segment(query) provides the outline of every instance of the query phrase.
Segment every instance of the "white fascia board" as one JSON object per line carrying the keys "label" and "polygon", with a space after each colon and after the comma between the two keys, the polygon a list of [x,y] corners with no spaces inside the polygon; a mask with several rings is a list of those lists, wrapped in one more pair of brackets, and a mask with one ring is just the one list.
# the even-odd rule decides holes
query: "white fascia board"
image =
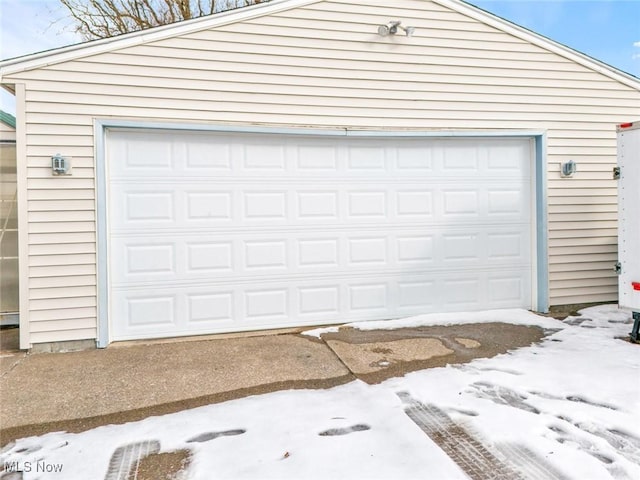
{"label": "white fascia board", "polygon": [[640,79],[562,44],[483,10],[461,0],[431,0],[436,3],[465,15],[533,44],[564,57],[579,64],[611,78],[629,87],[640,90]]}
{"label": "white fascia board", "polygon": [[206,29],[242,21],[318,2],[323,0],[272,0],[267,2],[221,12],[214,14],[134,32],[59,48],[6,60],[0,62],[0,82],[4,76],[93,55],[187,34]]}

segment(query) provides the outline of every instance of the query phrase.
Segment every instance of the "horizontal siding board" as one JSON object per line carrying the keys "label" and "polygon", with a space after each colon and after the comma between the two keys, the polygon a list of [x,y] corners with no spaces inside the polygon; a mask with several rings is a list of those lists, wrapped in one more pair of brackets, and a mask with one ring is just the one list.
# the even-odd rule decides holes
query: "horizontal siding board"
{"label": "horizontal siding board", "polygon": [[[71,276],[86,275],[96,275],[96,264],[79,264],[77,265],[67,265],[45,266],[39,266],[29,267],[29,274],[31,278],[42,277],[63,277],[67,275]],[[61,284],[65,280],[60,280]]]}
{"label": "horizontal siding board", "polygon": [[[462,104],[467,112],[481,112],[483,116],[492,112],[501,112],[507,115],[520,114],[543,114],[548,117],[549,102],[536,102],[536,97],[514,97],[510,99],[505,96],[480,96],[476,94],[446,95],[427,93],[423,97],[414,93],[397,99],[387,98],[365,98],[348,95],[328,97],[320,97],[310,89],[305,95],[294,95],[290,92],[275,94],[256,92],[249,98],[246,92],[226,92],[214,90],[182,90],[178,98],[174,89],[141,87],[133,88],[110,86],[94,92],[58,92],[53,99],[49,91],[30,91],[30,101],[52,104],[94,103],[98,105],[111,105],[116,101],[132,106],[150,106],[162,99],[167,108],[183,108],[191,106],[195,109],[195,103],[202,103],[202,109],[212,108],[214,103],[219,105],[217,111],[241,111],[249,100],[255,109],[259,105],[281,108],[285,105],[292,110],[298,107],[324,107],[317,114],[321,113],[328,104],[331,109],[334,102],[339,102],[341,107],[360,110],[364,116],[369,110],[405,110],[412,109],[418,112],[448,111]],[[616,153],[612,141],[607,145],[597,145],[555,146],[555,153],[559,155],[587,154],[592,155],[611,155]],[[90,146],[93,136],[52,135],[32,135],[34,146],[49,145],[64,141],[77,146]],[[593,111],[594,105],[584,101],[582,105],[554,105],[567,122],[577,115],[588,115],[597,118]],[[605,115],[633,115],[633,106],[608,107]]]}
{"label": "horizontal siding board", "polygon": [[58,201],[59,200],[93,200],[95,195],[94,189],[78,189],[72,190],[63,188],[59,189],[51,188],[53,189],[40,189],[34,190],[32,189],[28,191],[28,196],[30,201],[43,200],[43,201],[50,200]]}
{"label": "horizontal siding board", "polygon": [[[582,303],[605,302],[617,302],[618,291],[617,286],[613,285],[608,286],[602,285],[595,285],[597,286],[585,287],[579,287],[554,289],[550,295],[551,301],[550,306],[561,305],[559,304]],[[577,298],[582,298],[582,300],[576,301],[571,301],[565,300],[566,297]],[[599,298],[596,300],[592,299],[595,297]],[[606,295],[606,299],[602,297]]]}
{"label": "horizontal siding board", "polygon": [[551,299],[550,306],[574,304],[593,303],[599,302],[606,303],[617,303],[618,299],[617,289],[609,287],[602,286],[600,287],[596,287],[592,293],[582,293],[583,289],[573,289],[573,294],[568,289],[564,289],[557,294],[554,291],[551,295]]}
{"label": "horizontal siding board", "polygon": [[617,235],[607,236],[600,237],[596,236],[588,237],[579,237],[557,238],[551,238],[549,241],[549,248],[564,247],[586,246],[586,248],[593,246],[609,245],[613,248],[617,248]]}
{"label": "horizontal siding board", "polygon": [[549,257],[549,265],[555,265],[571,263],[582,263],[605,262],[610,262],[610,266],[617,261],[617,252],[602,253],[591,252],[584,254],[573,253],[571,254],[557,255],[551,254]]}
{"label": "horizontal siding board", "polygon": [[[60,153],[72,159],[79,157],[85,157],[89,158],[94,156],[93,147],[81,146],[77,146],[69,144],[63,144],[58,141],[53,145],[49,146],[27,145],[26,152],[28,158],[35,157],[44,157],[48,156],[50,158],[52,154],[51,151],[52,147],[64,147],[64,152],[59,152],[55,151],[54,153]],[[56,177],[59,179],[65,177]],[[73,169],[73,162],[72,167]]]}
{"label": "horizontal siding board", "polygon": [[[38,113],[26,112],[25,116],[27,125],[32,124],[46,125],[50,128],[54,129],[58,123],[62,123],[68,127],[83,129],[92,125],[92,119],[85,117],[87,116],[64,112],[59,112],[54,115],[43,115]],[[52,80],[49,82],[51,86],[55,85],[54,81]],[[44,154],[41,156],[51,156],[50,152],[49,154]]]}
{"label": "horizontal siding board", "polygon": [[27,187],[29,190],[46,189],[73,190],[80,189],[94,189],[95,182],[94,179],[78,178],[71,176],[55,176],[57,177],[27,179]]}
{"label": "horizontal siding board", "polygon": [[30,288],[35,289],[44,288],[42,289],[60,287],[64,288],[78,286],[96,286],[96,275],[72,275],[70,276],[66,276],[62,278],[58,277],[38,277],[30,279]]}
{"label": "horizontal siding board", "polygon": [[81,297],[50,298],[46,299],[30,299],[30,308],[32,312],[39,311],[48,311],[54,309],[74,309],[86,307],[96,307],[96,295],[91,296]]}
{"label": "horizontal siding board", "polygon": [[45,288],[30,288],[29,295],[31,300],[54,299],[60,299],[78,297],[95,297],[97,291],[96,286],[92,285],[70,286],[66,286],[51,288],[53,287]]}
{"label": "horizontal siding board", "polygon": [[617,228],[595,228],[583,230],[567,229],[566,230],[554,229],[550,225],[549,232],[549,236],[550,240],[555,239],[570,238],[574,241],[585,238],[592,237],[609,237],[617,240]]}
{"label": "horizontal siding board", "polygon": [[54,329],[50,331],[39,331],[36,325],[30,334],[31,344],[72,341],[81,340],[91,340],[96,338],[96,328],[73,329],[71,328],[63,330]]}
{"label": "horizontal siding board", "polygon": [[56,210],[34,211],[32,215],[29,216],[29,221],[33,223],[54,222],[90,222],[95,220],[95,213],[93,209],[89,209],[73,210],[69,208],[63,210]]}
{"label": "horizontal siding board", "polygon": [[[580,288],[581,293],[585,295],[617,295],[617,285],[593,285],[591,286],[584,286]],[[554,298],[568,297],[575,296],[575,289],[573,286],[568,288],[556,288],[553,293]]]}
{"label": "horizontal siding board", "polygon": [[78,199],[80,200],[52,200],[32,200],[28,202],[28,207],[30,212],[58,212],[71,211],[76,212],[87,211],[94,212],[95,208],[95,202],[92,200]]}
{"label": "horizontal siding board", "polygon": [[30,233],[28,237],[28,241],[30,245],[39,245],[63,243],[67,243],[71,244],[76,243],[82,243],[95,242],[96,238],[95,231],[88,232],[75,232],[71,233],[67,232],[61,233],[46,233],[36,234]]}
{"label": "horizontal siding board", "polygon": [[[70,174],[75,178],[89,178],[93,179],[95,177],[95,173],[93,167],[89,168],[85,168],[78,165],[74,158],[71,158],[72,169]],[[51,167],[28,167],[28,178],[49,178],[53,177]]]}
{"label": "horizontal siding board", "polygon": [[45,244],[34,244],[30,245],[29,253],[31,257],[41,255],[52,255],[75,254],[96,253],[96,247],[95,243],[86,242],[88,243],[67,243]]}
{"label": "horizontal siding board", "polygon": [[[617,188],[599,188],[597,183],[593,188],[563,188],[559,186],[551,191],[550,192],[550,196],[561,197],[599,197],[599,196],[608,197],[617,197]],[[593,200],[597,202],[597,199]]]}
{"label": "horizontal siding board", "polygon": [[[615,155],[617,150],[611,145],[587,146],[581,145],[566,146],[554,147],[554,155],[583,155],[600,156],[602,157]],[[569,108],[566,110],[573,110],[573,108]],[[625,116],[625,113],[621,114]]]}
{"label": "horizontal siding board", "polygon": [[71,221],[69,222],[52,222],[30,223],[29,226],[29,230],[30,234],[47,233],[63,233],[86,232],[95,232],[95,222],[83,222],[79,221],[75,222]]}
{"label": "horizontal siding board", "polygon": [[[86,119],[83,119],[79,126],[77,123],[71,123],[53,124],[50,119],[45,123],[38,123],[29,121],[26,126],[27,135],[52,135],[61,136],[67,139],[71,136],[77,136],[82,135],[89,136],[93,136],[93,127],[86,124]],[[69,82],[72,84],[68,87],[63,87],[63,91],[83,93],[84,83]],[[59,87],[51,89],[54,84],[50,81],[41,83],[42,87],[47,91],[53,93],[58,91]],[[39,90],[38,86],[38,82],[29,82],[32,86],[31,90]]]}
{"label": "horizontal siding board", "polygon": [[614,293],[617,289],[617,277],[598,277],[594,278],[577,278],[566,280],[558,280],[554,283],[556,288],[554,291],[555,294],[561,294],[562,291],[573,290],[575,295],[575,289],[580,288],[600,286],[613,287],[608,290]]}
{"label": "horizontal siding board", "polygon": [[570,179],[549,179],[549,189],[561,189],[570,192],[583,189],[604,189],[617,190],[617,181],[610,176],[607,178],[594,180],[588,179],[583,179],[577,176]]}
{"label": "horizontal siding board", "polygon": [[[291,95],[287,99],[287,107],[291,113],[297,114],[301,109],[311,115],[328,115],[330,110],[337,110],[338,115],[353,116],[373,116],[380,115],[401,117],[404,112],[404,118],[436,118],[440,119],[455,118],[494,120],[524,115],[534,120],[540,120],[548,117],[548,106],[531,103],[514,103],[468,102],[414,99],[410,100],[387,100],[383,104],[372,104],[369,99],[306,96],[301,98]],[[55,101],[61,105],[77,103],[85,106],[90,99],[92,104],[110,106],[117,97],[118,102],[129,107],[156,108],[159,104],[171,109],[199,110],[225,112],[248,112],[252,108],[257,113],[267,113],[275,108],[282,108],[283,100],[281,95],[270,95],[251,93],[236,94],[219,92],[192,92],[180,94],[172,93],[170,98],[149,93],[144,97],[135,95],[130,90],[128,95],[93,94],[91,97],[74,93],[57,93]],[[605,146],[596,148],[559,148],[557,154],[577,154],[598,156],[615,154],[615,150],[610,147]],[[591,113],[594,106],[572,106],[570,110],[556,113],[557,120],[570,121],[572,116]],[[66,135],[63,140],[71,146],[89,146],[93,140],[92,136]],[[47,92],[32,92],[31,98],[35,106],[44,102],[54,106]],[[51,144],[51,135],[31,135],[34,146]],[[602,114],[602,121],[614,121],[616,117],[608,112]],[[635,109],[630,108],[614,115],[632,115]]]}
{"label": "horizontal siding board", "polygon": [[[569,135],[569,132],[564,132],[562,136],[552,137],[548,134],[547,136],[548,146],[555,149],[563,147],[570,147],[578,145],[585,147],[600,147],[604,144],[611,144],[616,142],[616,135],[605,135],[603,134],[589,138],[573,137]],[[601,165],[607,165],[603,161]]]}
{"label": "horizontal siding board", "polygon": [[581,222],[586,221],[590,222],[597,221],[610,221],[617,222],[617,211],[609,212],[584,212],[576,211],[571,213],[557,213],[553,215],[554,222]]}
{"label": "horizontal siding board", "polygon": [[[33,146],[49,146],[54,145],[59,142],[65,145],[71,144],[77,146],[82,146],[93,147],[93,135],[69,135],[59,134],[45,135],[31,134],[29,137],[29,144]],[[78,101],[82,102],[82,97],[80,94],[76,100],[68,103],[74,103]],[[69,100],[73,97],[72,93],[69,94]],[[61,100],[57,98],[59,94],[55,98],[56,102]],[[35,92],[31,91],[30,95],[33,96]]]}
{"label": "horizontal siding board", "polygon": [[585,195],[581,195],[577,196],[569,195],[558,196],[558,191],[553,192],[555,196],[550,196],[548,199],[549,207],[568,205],[578,208],[578,206],[585,206],[585,208],[591,208],[591,206],[600,204],[605,205],[613,205],[617,207],[617,189],[615,192],[608,190],[605,195],[600,194],[596,196],[593,191],[591,196]]}
{"label": "horizontal siding board", "polygon": [[[494,108],[509,108],[509,105],[526,105],[530,108],[542,105],[553,106],[575,114],[584,113],[586,107],[592,110],[594,106],[607,107],[610,112],[625,114],[633,111],[633,105],[612,105],[614,99],[605,97],[557,95],[551,97],[549,89],[541,89],[538,95],[522,87],[512,88],[510,92],[491,86],[481,89],[486,91],[461,92],[454,86],[443,85],[440,89],[422,86],[421,90],[366,89],[349,87],[332,87],[284,86],[280,84],[261,84],[259,92],[255,92],[252,98],[263,103],[279,103],[285,100],[294,104],[305,102],[318,103],[332,98],[350,101],[352,106],[362,106],[369,102],[391,102],[394,107],[404,107],[403,102],[427,101],[432,102],[453,102],[457,104],[495,104]],[[50,100],[54,92],[58,103],[74,98],[74,102],[81,100],[72,95],[104,95],[126,97],[176,98],[176,88],[180,91],[180,97],[200,100],[241,102],[246,100],[248,91],[255,89],[255,84],[234,82],[195,81],[187,79],[176,79],[174,84],[168,85],[165,78],[153,78],[144,84],[132,85],[128,76],[115,76],[108,88],[99,82],[102,76],[98,75],[84,82],[68,82],[56,84],[52,89],[51,82],[37,82],[30,91],[30,98],[35,101]],[[34,136],[41,134],[44,142],[48,135],[59,137],[67,141],[79,133],[73,125],[58,133],[51,124],[35,124],[30,128]],[[574,139],[549,138],[549,146],[569,148],[577,146]],[[603,148],[601,138],[580,139],[580,146],[586,148]],[[85,135],[90,138],[93,132],[88,130]],[[609,142],[614,142],[616,137],[608,137]]]}
{"label": "horizontal siding board", "polygon": [[550,257],[565,255],[588,255],[608,253],[617,254],[618,249],[616,244],[605,243],[603,244],[590,244],[586,245],[582,244],[558,246],[551,246],[549,253]]}
{"label": "horizontal siding board", "polygon": [[[547,138],[556,142],[564,140],[567,142],[577,142],[582,143],[586,138],[593,139],[597,139],[615,141],[617,135],[613,127],[610,126],[592,134],[585,132],[579,128],[571,128],[569,125],[568,128],[554,129],[547,132]],[[627,90],[620,90],[619,93],[629,95],[628,101],[632,102],[636,102],[637,100],[633,91]],[[586,135],[590,135],[587,138]]]}
{"label": "horizontal siding board", "polygon": [[29,263],[31,267],[45,266],[72,265],[91,265],[95,264],[96,260],[95,254],[66,254],[62,255],[31,255]]}
{"label": "horizontal siding board", "polygon": [[[289,124],[313,120],[313,124],[335,126],[337,117],[346,125],[385,127],[380,122],[383,117],[388,125],[403,127],[413,124],[417,129],[425,126],[425,119],[433,120],[433,128],[443,127],[441,121],[448,120],[454,125],[462,125],[466,128],[532,128],[532,122],[544,123],[549,117],[548,111],[526,112],[529,121],[521,120],[523,114],[516,110],[509,112],[475,110],[471,107],[467,110],[452,111],[448,109],[432,110],[425,104],[421,110],[402,111],[381,106],[361,108],[353,107],[343,107],[336,101],[334,105],[300,105],[299,110],[304,111],[304,116],[287,111],[288,107],[282,104],[263,104],[247,102],[243,104],[184,100],[175,99],[158,103],[150,99],[131,97],[124,106],[119,106],[114,99],[96,98],[95,107],[84,103],[75,105],[73,109],[88,115],[115,116],[142,116],[148,118],[167,119],[161,115],[171,108],[178,119],[212,121],[212,112],[228,121],[270,124],[276,123]],[[602,111],[584,115],[586,121],[614,124],[622,118],[606,111]],[[55,113],[63,104],[36,102],[30,104],[30,108],[42,113],[46,112]],[[570,122],[575,114],[559,112],[554,117],[556,121]],[[38,145],[27,147],[27,155],[41,155]],[[79,151],[78,155],[88,155],[87,147],[75,146],[75,150]],[[514,126],[514,122],[519,122],[521,126]],[[75,156],[71,152],[65,154]],[[593,156],[601,160],[601,156]]]}
{"label": "horizontal siding board", "polygon": [[36,322],[54,320],[79,319],[86,318],[96,318],[96,307],[78,307],[76,308],[67,308],[43,310],[30,311],[30,322]]}
{"label": "horizontal siding board", "polygon": [[53,211],[35,211],[31,213],[29,221],[33,223],[56,222],[85,221],[95,221],[95,214],[94,210],[89,210],[85,209],[83,210]]}
{"label": "horizontal siding board", "polygon": [[602,270],[609,270],[613,271],[613,266],[611,261],[606,260],[601,262],[593,261],[579,261],[575,263],[566,262],[559,264],[549,264],[549,271],[552,275],[557,272],[576,271],[587,270],[585,271],[601,269]]}
{"label": "horizontal siding board", "polygon": [[[562,280],[566,280],[570,281],[578,279],[597,279],[608,278],[617,279],[618,277],[609,263],[603,268],[599,268],[591,270],[571,270],[554,273],[554,278],[559,281]],[[579,293],[579,287],[575,291]]]}
{"label": "horizontal siding board", "polygon": [[[54,333],[57,331],[64,332],[73,331],[85,333],[75,333],[78,335],[86,335],[87,331],[93,331],[95,336],[96,323],[95,318],[76,318],[78,319],[55,320],[35,322],[31,325],[32,333],[46,333],[50,332]],[[80,339],[93,338],[93,337],[80,336]],[[67,340],[73,340],[77,338],[70,338]],[[45,340],[49,342],[53,340]],[[36,344],[40,342],[32,342]]]}
{"label": "horizontal siding board", "polygon": [[568,231],[578,232],[583,230],[606,229],[607,227],[614,230],[617,228],[617,221],[575,221],[567,222],[557,221],[553,218],[549,223],[549,229],[558,232],[565,230]]}

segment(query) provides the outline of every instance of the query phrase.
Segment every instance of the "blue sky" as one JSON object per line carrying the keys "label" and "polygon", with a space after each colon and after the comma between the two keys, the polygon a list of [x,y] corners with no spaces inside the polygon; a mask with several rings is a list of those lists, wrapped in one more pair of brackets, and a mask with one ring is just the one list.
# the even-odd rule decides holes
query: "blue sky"
{"label": "blue sky", "polygon": [[518,24],[633,75],[640,77],[640,0],[466,0],[471,4]]}
{"label": "blue sky", "polygon": [[[600,60],[640,78],[640,0],[467,0],[472,4]],[[73,31],[72,24],[59,0],[0,0],[0,58],[5,59],[77,43],[81,40]],[[0,97],[0,108],[11,113],[15,111],[12,97],[3,91]]]}

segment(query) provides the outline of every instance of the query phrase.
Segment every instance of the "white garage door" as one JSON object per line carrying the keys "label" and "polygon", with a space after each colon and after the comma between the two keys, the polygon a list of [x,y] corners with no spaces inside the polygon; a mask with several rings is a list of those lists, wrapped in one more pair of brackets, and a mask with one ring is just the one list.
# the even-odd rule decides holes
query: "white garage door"
{"label": "white garage door", "polygon": [[109,327],[111,340],[117,340],[249,330],[400,317],[421,313],[532,306],[532,221],[531,141],[526,139],[435,139],[343,137],[167,131],[109,130],[106,138],[109,259]]}

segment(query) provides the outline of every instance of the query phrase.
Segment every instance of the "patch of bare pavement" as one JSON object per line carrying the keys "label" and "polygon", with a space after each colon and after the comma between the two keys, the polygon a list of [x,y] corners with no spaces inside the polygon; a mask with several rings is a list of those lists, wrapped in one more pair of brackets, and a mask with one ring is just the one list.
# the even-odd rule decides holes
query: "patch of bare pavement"
{"label": "patch of bare pavement", "polygon": [[392,377],[397,377],[413,371],[453,364],[467,363],[477,358],[490,358],[517,348],[526,347],[545,338],[545,331],[539,327],[497,323],[492,323],[406,328],[391,330],[359,330],[351,328],[342,328],[337,332],[325,333],[320,336],[353,374],[358,378],[370,384],[378,383]]}

